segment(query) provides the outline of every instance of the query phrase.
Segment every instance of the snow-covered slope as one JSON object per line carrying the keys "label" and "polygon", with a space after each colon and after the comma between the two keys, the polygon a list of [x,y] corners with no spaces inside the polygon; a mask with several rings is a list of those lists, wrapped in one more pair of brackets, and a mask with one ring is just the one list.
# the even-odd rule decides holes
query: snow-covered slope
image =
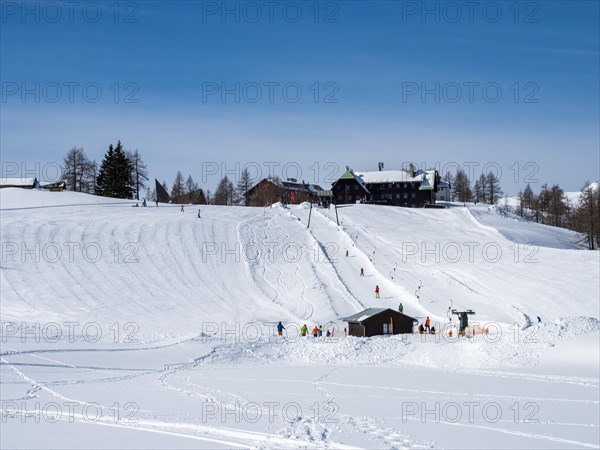
{"label": "snow-covered slope", "polygon": [[[5,318],[22,320],[55,317],[107,321],[112,317],[134,317],[156,333],[168,329],[188,333],[198,330],[198,321],[305,320],[324,322],[342,318],[367,307],[406,305],[406,312],[417,317],[431,315],[443,320],[452,299],[454,307],[477,309],[482,319],[510,323],[539,315],[549,319],[580,315],[598,317],[598,253],[574,250],[576,235],[569,231],[521,221],[492,207],[454,208],[443,210],[425,210],[361,205],[339,208],[341,227],[335,226],[333,210],[313,209],[311,228],[307,229],[308,208],[255,208],[203,206],[202,219],[197,218],[197,209],[190,207],[183,213],[175,206],[132,208],[132,203],[74,193],[56,193],[7,189],[2,191],[2,292]],[[375,300],[374,286],[380,285],[383,298]],[[361,267],[365,268],[365,277],[358,276]],[[420,284],[420,300],[415,296]]]}
{"label": "snow-covered slope", "polygon": [[[334,210],[311,209],[306,206],[259,208],[203,206],[200,220],[196,206],[131,207],[135,203],[80,194],[0,189],[2,259],[0,277],[3,328],[2,375],[15,383],[3,391],[3,400],[68,398],[111,406],[103,396],[131,399],[142,406],[137,429],[156,431],[173,446],[285,446],[284,437],[293,437],[296,446],[356,444],[369,447],[460,446],[462,433],[445,430],[426,437],[417,426],[398,422],[394,408],[377,413],[377,399],[413,383],[421,395],[429,396],[423,381],[434,382],[436,371],[469,371],[479,395],[490,395],[485,377],[494,377],[500,391],[521,390],[538,375],[527,375],[537,363],[553,371],[565,350],[549,351],[576,336],[588,345],[600,327],[599,253],[578,249],[569,231],[524,222],[493,208],[412,209],[366,205],[340,206],[338,227]],[[428,315],[439,328],[448,323],[448,308],[476,310],[471,320],[489,328],[496,341],[423,338],[417,335],[403,338],[342,339],[343,318],[368,307],[397,307],[402,301],[405,313],[421,321]],[[337,427],[304,415],[295,422],[279,418],[277,430],[265,420],[225,426],[218,420],[198,423],[196,400],[216,399],[227,404],[273,399],[306,402],[337,400],[342,410]],[[553,419],[567,420],[572,407],[558,414],[546,413],[549,428],[505,431],[521,445],[596,444],[597,417],[578,421],[595,425],[579,437],[563,431],[555,440],[549,431]],[[358,424],[351,399],[367,382],[350,369],[365,365],[380,367],[362,375],[392,391],[379,391],[363,421]],[[579,404],[587,413],[598,406],[598,379],[588,374],[599,366],[597,355],[587,364],[586,381],[567,374],[563,379],[582,384],[577,393],[555,393],[579,399],[592,395],[590,403]],[[95,324],[104,334],[95,342],[80,334],[72,341],[64,334],[53,342],[51,322],[63,329],[70,323]],[[328,345],[294,338],[298,325],[322,323],[337,333]],[[272,341],[273,325],[282,320],[287,327],[287,341]],[[410,375],[399,388],[389,367],[401,367]],[[14,445],[27,425],[19,424],[4,442]],[[48,445],[61,447],[66,444],[54,427]],[[295,388],[284,381],[296,367],[301,372]],[[519,370],[518,375],[484,374],[488,370]],[[87,442],[90,436],[77,427],[78,445]],[[450,384],[439,389],[446,401],[452,399]],[[265,393],[259,381],[271,376],[271,390]],[[233,376],[230,367],[243,368],[248,377]],[[422,381],[419,369],[435,371]],[[256,341],[248,338],[256,328],[262,334]],[[130,435],[130,428],[119,422],[120,432]],[[375,285],[381,288],[381,299],[374,298]],[[222,377],[231,378],[229,386],[222,386]],[[473,441],[475,447],[484,445],[485,439]],[[136,341],[123,340],[130,333]]]}

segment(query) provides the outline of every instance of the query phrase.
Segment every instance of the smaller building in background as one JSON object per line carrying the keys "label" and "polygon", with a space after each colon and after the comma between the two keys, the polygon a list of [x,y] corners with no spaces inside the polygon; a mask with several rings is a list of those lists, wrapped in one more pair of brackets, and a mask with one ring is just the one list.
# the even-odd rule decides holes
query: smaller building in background
{"label": "smaller building in background", "polygon": [[14,178],[0,177],[0,188],[10,188],[33,189],[41,189],[58,192],[66,190],[66,185],[65,181],[40,182],[35,178],[23,177],[25,178]]}
{"label": "smaller building in background", "polygon": [[318,185],[303,182],[298,182],[296,179],[290,178],[284,181],[270,178],[265,178],[252,187],[246,194],[246,198],[247,206],[265,206],[280,202],[284,204],[299,204],[305,202],[310,202],[317,203],[319,200],[318,193],[324,190]]}
{"label": "smaller building in background", "polygon": [[33,189],[39,187],[38,182],[36,178],[12,178],[0,177],[0,188],[12,188]]}
{"label": "smaller building in background", "polygon": [[348,335],[359,337],[368,337],[380,335],[412,334],[417,320],[409,316],[389,308],[370,308],[343,319],[348,323]]}
{"label": "smaller building in background", "polygon": [[449,182],[442,180],[440,180],[437,185],[437,191],[435,194],[435,200],[438,201],[444,201],[448,202],[451,201],[451,186]]}
{"label": "smaller building in background", "polygon": [[66,182],[64,181],[57,181],[53,182],[39,182],[39,187],[42,189],[51,191],[56,192],[61,192],[66,190]]}

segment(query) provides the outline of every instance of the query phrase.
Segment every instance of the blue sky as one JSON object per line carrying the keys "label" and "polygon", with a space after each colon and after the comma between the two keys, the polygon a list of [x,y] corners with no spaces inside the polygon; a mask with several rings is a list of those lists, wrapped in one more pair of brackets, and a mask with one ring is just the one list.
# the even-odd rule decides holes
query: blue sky
{"label": "blue sky", "polygon": [[349,165],[357,170],[376,170],[379,160],[390,170],[410,162],[442,169],[459,165],[478,177],[483,167],[500,172],[502,189],[512,196],[529,180],[536,192],[543,182],[558,183],[567,191],[579,190],[584,181],[600,179],[599,85],[600,51],[599,1],[480,2],[470,10],[467,2],[281,2],[270,7],[268,2],[149,2],[83,2],[71,12],[66,2],[3,2],[0,35],[2,93],[0,135],[4,176],[17,165],[28,170],[59,162],[71,146],[83,146],[89,156],[100,161],[108,145],[120,139],[126,148],[140,149],[152,176],[171,184],[177,170],[193,176],[202,187],[212,189],[226,171],[234,179],[236,169],[248,165],[256,177],[272,174],[299,178],[326,185]]}

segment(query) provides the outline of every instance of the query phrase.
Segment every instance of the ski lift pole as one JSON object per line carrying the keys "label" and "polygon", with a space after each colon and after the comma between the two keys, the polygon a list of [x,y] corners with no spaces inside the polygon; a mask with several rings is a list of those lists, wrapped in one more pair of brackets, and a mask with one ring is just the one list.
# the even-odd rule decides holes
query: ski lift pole
{"label": "ski lift pole", "polygon": [[339,221],[337,208],[337,204],[334,204],[335,208],[336,218],[337,225],[339,226]]}
{"label": "ski lift pole", "polygon": [[312,202],[310,202],[310,206],[308,222],[307,227],[308,229],[310,226],[311,217],[312,211],[312,204],[313,206]]}
{"label": "ski lift pole", "polygon": [[468,327],[468,315],[473,315],[476,313],[475,312],[469,309],[470,310],[462,311],[457,311],[456,309],[452,309],[450,313],[457,315],[459,319],[459,335],[465,336],[465,331],[466,331]]}

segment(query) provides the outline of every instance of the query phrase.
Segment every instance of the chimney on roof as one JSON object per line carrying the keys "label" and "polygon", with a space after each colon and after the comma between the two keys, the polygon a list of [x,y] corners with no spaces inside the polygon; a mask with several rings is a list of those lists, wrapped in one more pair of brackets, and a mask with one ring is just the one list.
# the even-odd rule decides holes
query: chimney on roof
{"label": "chimney on roof", "polygon": [[384,163],[383,162],[379,162],[378,165],[378,169],[379,171],[383,171],[384,165]]}

